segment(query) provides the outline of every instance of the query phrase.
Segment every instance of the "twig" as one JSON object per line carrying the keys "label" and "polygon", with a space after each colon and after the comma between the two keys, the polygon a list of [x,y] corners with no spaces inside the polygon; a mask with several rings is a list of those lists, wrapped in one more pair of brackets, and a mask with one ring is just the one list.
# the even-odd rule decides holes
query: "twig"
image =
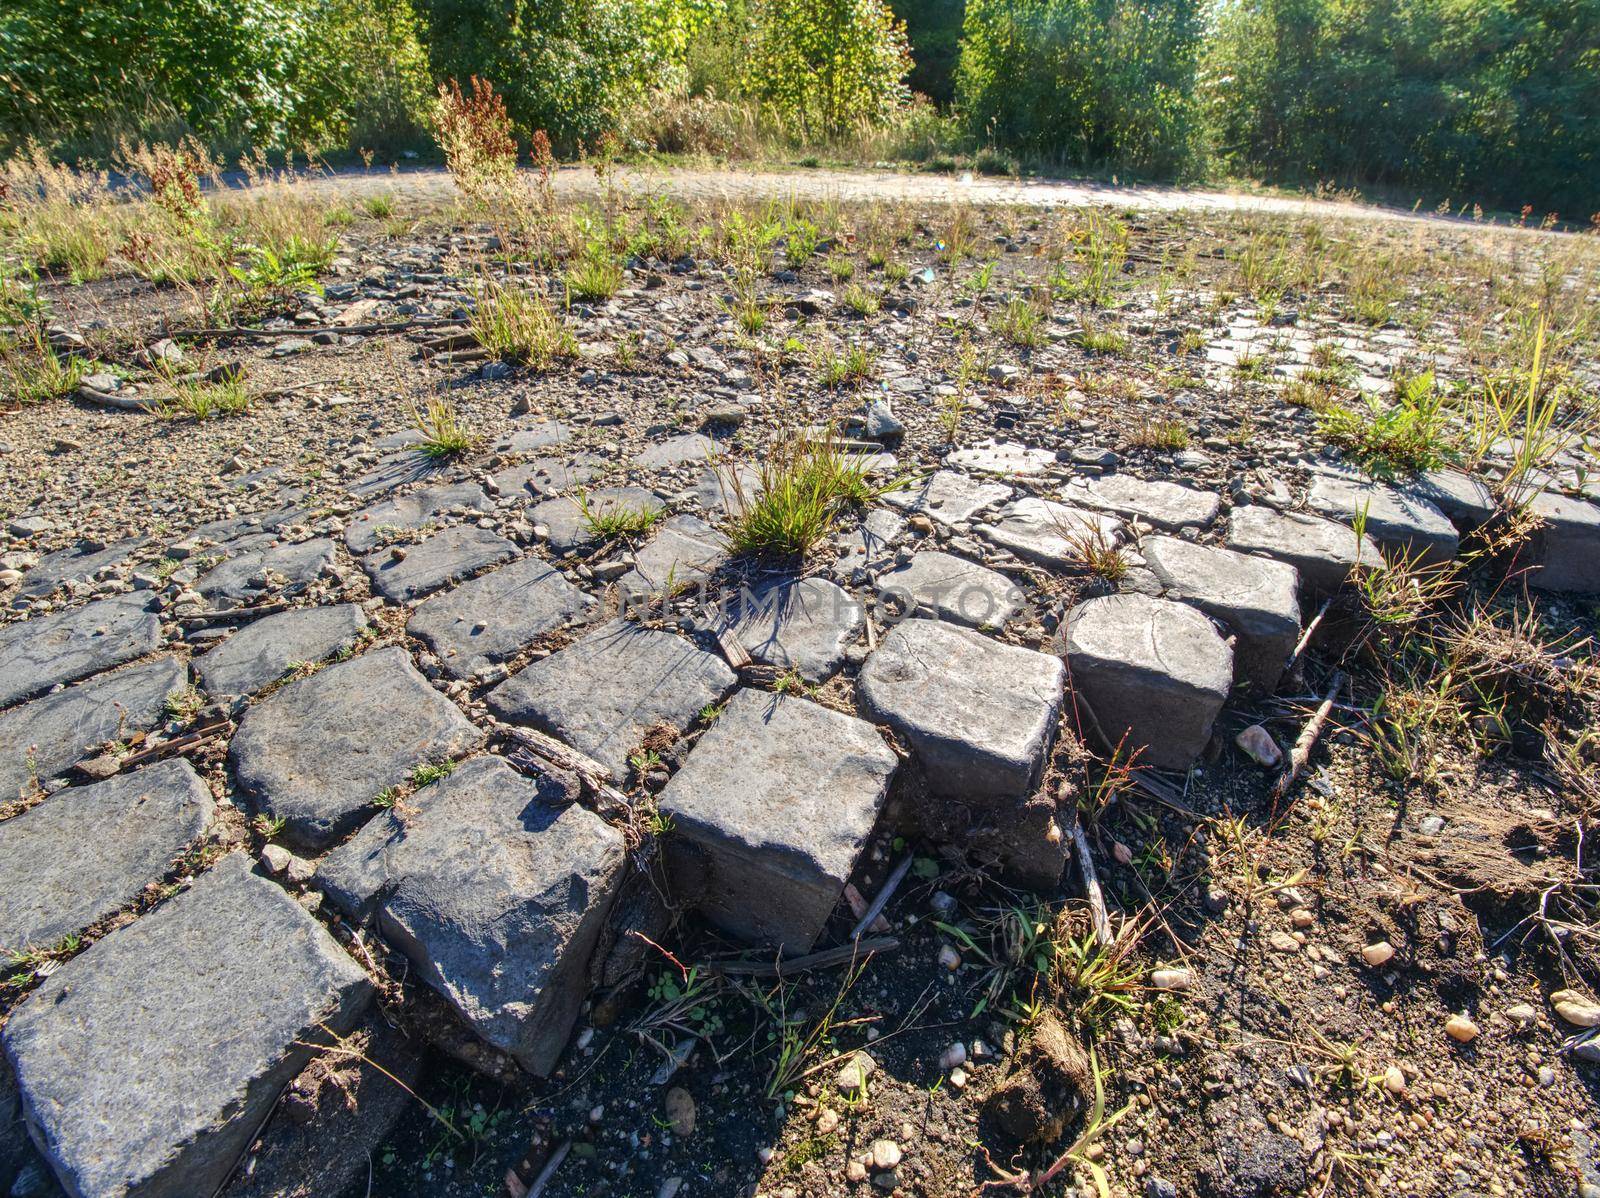
{"label": "twig", "polygon": [[171,336],[198,339],[243,338],[250,339],[270,339],[282,337],[307,336],[326,333],[345,334],[365,334],[403,331],[420,327],[432,327],[453,322],[441,317],[419,317],[411,320],[338,326],[312,326],[281,329],[255,329],[237,326],[174,331]]}
{"label": "twig", "polygon": [[1109,947],[1115,940],[1110,924],[1103,893],[1092,858],[1086,836],[1074,804],[1070,832],[1078,865],[1083,881],[1097,943],[1103,948]]}
{"label": "twig", "polygon": [[881,937],[864,940],[854,940],[847,944],[787,960],[775,961],[741,959],[709,963],[705,968],[714,973],[739,974],[757,977],[772,977],[824,968],[849,962],[875,954],[896,951],[900,946],[899,939],[892,937]]}
{"label": "twig", "polygon": [[1312,718],[1308,721],[1294,745],[1285,768],[1274,788],[1275,818],[1277,802],[1282,800],[1303,770],[1325,726],[1335,700],[1345,683],[1344,671],[1335,671],[1322,701]]}
{"label": "twig", "polygon": [[213,624],[255,619],[260,616],[274,614],[290,609],[291,603],[280,601],[276,601],[249,607],[238,607],[188,615],[178,617],[178,622],[184,626]]}
{"label": "twig", "polygon": [[516,741],[535,755],[562,769],[575,773],[600,803],[611,809],[613,814],[624,815],[632,812],[632,804],[625,795],[611,784],[609,771],[593,759],[540,732],[496,721],[495,728],[503,735]]}
{"label": "twig", "polygon": [[139,751],[120,758],[118,762],[119,770],[135,767],[145,763],[191,749],[213,738],[228,726],[229,721],[224,719],[147,747]]}
{"label": "twig", "polygon": [[526,1198],[539,1198],[571,1150],[572,1140],[566,1139],[557,1147],[526,1193]]}
{"label": "twig", "polygon": [[892,896],[907,875],[915,858],[908,854],[893,870],[872,902],[857,922],[850,935],[852,941],[857,940],[873,923],[882,912]]}

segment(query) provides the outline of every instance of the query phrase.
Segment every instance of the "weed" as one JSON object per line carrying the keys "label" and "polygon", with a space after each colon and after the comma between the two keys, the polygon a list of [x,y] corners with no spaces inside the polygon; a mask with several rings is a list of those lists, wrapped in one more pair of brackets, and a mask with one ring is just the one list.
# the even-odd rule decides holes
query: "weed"
{"label": "weed", "polygon": [[825,269],[829,277],[836,283],[842,283],[851,279],[855,273],[855,263],[848,255],[833,252],[825,261]]}
{"label": "weed", "polygon": [[470,93],[464,93],[454,78],[440,85],[433,115],[434,130],[453,180],[470,202],[484,206],[509,197],[515,185],[517,148],[513,128],[503,99],[495,93],[491,84],[474,76],[470,82]]}
{"label": "weed", "polygon": [[880,308],[880,299],[876,294],[859,284],[853,283],[843,291],[840,301],[842,306],[858,317],[866,317],[876,314]]}
{"label": "weed", "polygon": [[821,240],[820,233],[816,226],[806,219],[796,219],[789,222],[783,232],[785,246],[784,251],[786,265],[792,270],[800,270],[809,262],[816,252]]}
{"label": "weed", "polygon": [[837,388],[849,383],[862,381],[871,378],[876,368],[875,356],[870,348],[861,344],[850,345],[842,354],[824,352],[818,359],[817,370],[818,380],[826,387]]}
{"label": "weed", "polygon": [[241,415],[248,412],[252,400],[242,378],[234,377],[218,382],[196,382],[175,384],[171,395],[161,402],[161,411],[168,416],[183,416],[198,421],[204,421],[215,417]]}
{"label": "weed", "polygon": [[1365,396],[1365,412],[1334,403],[1319,413],[1319,432],[1331,444],[1340,448],[1369,471],[1385,475],[1430,469],[1443,464],[1450,456],[1445,396],[1436,388],[1432,372],[1396,378],[1392,402],[1386,404],[1375,396]]}
{"label": "weed", "polygon": [[1044,346],[1048,341],[1045,327],[1045,314],[1034,304],[1020,297],[1013,297],[991,322],[992,326],[1001,337],[1015,346],[1032,349]]}
{"label": "weed", "polygon": [[0,409],[26,406],[71,394],[77,389],[87,371],[84,360],[74,357],[63,357],[58,354],[39,325],[26,324],[21,340],[0,336]]}
{"label": "weed", "polygon": [[619,260],[602,245],[592,242],[565,273],[564,281],[569,301],[591,302],[610,300],[622,286],[623,268]]}
{"label": "weed", "polygon": [[394,195],[388,192],[381,192],[365,197],[361,202],[361,208],[372,220],[387,221],[395,215],[397,210],[397,205]]}
{"label": "weed", "polygon": [[1102,327],[1086,321],[1078,335],[1078,343],[1087,353],[1119,356],[1127,353],[1130,345],[1128,337],[1119,331]]}
{"label": "weed", "polygon": [[453,403],[445,396],[435,395],[428,398],[425,409],[419,410],[413,405],[410,412],[415,431],[420,434],[416,448],[431,458],[444,458],[463,453],[472,447],[473,439],[467,427],[462,421]]}
{"label": "weed", "polygon": [[849,510],[863,506],[899,484],[876,484],[867,477],[867,458],[844,453],[832,438],[797,435],[775,445],[762,462],[755,495],[750,494],[736,471],[732,473],[730,511],[726,529],[731,548],[737,553],[776,557],[801,557],[830,535],[840,517]]}
{"label": "weed", "polygon": [[548,369],[557,359],[575,357],[578,351],[577,339],[547,300],[532,291],[491,280],[486,282],[472,315],[471,328],[477,342],[497,360],[523,364],[538,370]]}
{"label": "weed", "polygon": [[454,772],[456,764],[453,760],[445,759],[434,762],[424,762],[414,766],[409,775],[409,781],[414,788],[421,788],[448,777]]}
{"label": "weed", "polygon": [[1189,447],[1190,441],[1188,430],[1182,422],[1175,419],[1157,419],[1145,418],[1129,436],[1130,443],[1141,448],[1181,451]]}
{"label": "weed", "polygon": [[599,506],[591,506],[587,492],[579,492],[576,499],[584,525],[594,537],[603,542],[639,536],[648,531],[662,518],[663,509],[656,507],[636,507],[617,502],[608,502]]}

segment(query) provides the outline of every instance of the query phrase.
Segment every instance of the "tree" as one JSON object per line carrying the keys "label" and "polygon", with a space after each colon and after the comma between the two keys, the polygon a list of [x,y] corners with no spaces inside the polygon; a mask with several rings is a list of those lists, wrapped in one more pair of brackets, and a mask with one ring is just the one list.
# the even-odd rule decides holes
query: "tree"
{"label": "tree", "polygon": [[746,88],[807,140],[839,136],[858,123],[887,120],[910,99],[905,80],[912,64],[903,26],[893,16],[883,0],[759,0],[753,7],[755,39],[746,68]]}

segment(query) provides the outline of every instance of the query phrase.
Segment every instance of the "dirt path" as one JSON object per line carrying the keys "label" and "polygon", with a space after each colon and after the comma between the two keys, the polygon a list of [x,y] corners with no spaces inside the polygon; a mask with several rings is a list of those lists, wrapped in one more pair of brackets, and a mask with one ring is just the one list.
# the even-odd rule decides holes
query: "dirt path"
{"label": "dirt path", "polygon": [[[1048,207],[1105,204],[1146,211],[1226,211],[1474,227],[1470,221],[1378,205],[1147,185],[1120,185],[1088,180],[1014,180],[961,175],[903,173],[891,171],[696,169],[685,168],[627,169],[618,172],[624,185],[637,190],[664,190],[687,199],[794,197],[854,201],[960,202]],[[456,194],[449,174],[441,167],[423,167],[399,172],[337,171],[308,181],[308,186],[357,197],[390,190],[410,199],[445,200]],[[586,168],[567,167],[555,174],[555,190],[562,195],[583,195],[598,191],[594,173]],[[1498,230],[1535,233],[1540,231],[1496,224]]]}

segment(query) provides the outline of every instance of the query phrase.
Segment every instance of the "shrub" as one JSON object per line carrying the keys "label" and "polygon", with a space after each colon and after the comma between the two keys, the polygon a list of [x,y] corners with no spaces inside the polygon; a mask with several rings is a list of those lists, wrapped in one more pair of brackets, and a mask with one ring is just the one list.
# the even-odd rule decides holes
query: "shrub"
{"label": "shrub", "polygon": [[1086,165],[1112,165],[1149,172],[1173,173],[1188,167],[1196,157],[1197,110],[1194,83],[1202,20],[1201,0],[967,0],[958,81],[959,100],[974,133],[1006,146]]}
{"label": "shrub", "polygon": [[769,106],[782,122],[808,141],[839,137],[858,125],[886,121],[910,100],[905,78],[912,64],[904,29],[882,0],[758,0],[754,7],[754,40],[744,79],[746,90]]}

